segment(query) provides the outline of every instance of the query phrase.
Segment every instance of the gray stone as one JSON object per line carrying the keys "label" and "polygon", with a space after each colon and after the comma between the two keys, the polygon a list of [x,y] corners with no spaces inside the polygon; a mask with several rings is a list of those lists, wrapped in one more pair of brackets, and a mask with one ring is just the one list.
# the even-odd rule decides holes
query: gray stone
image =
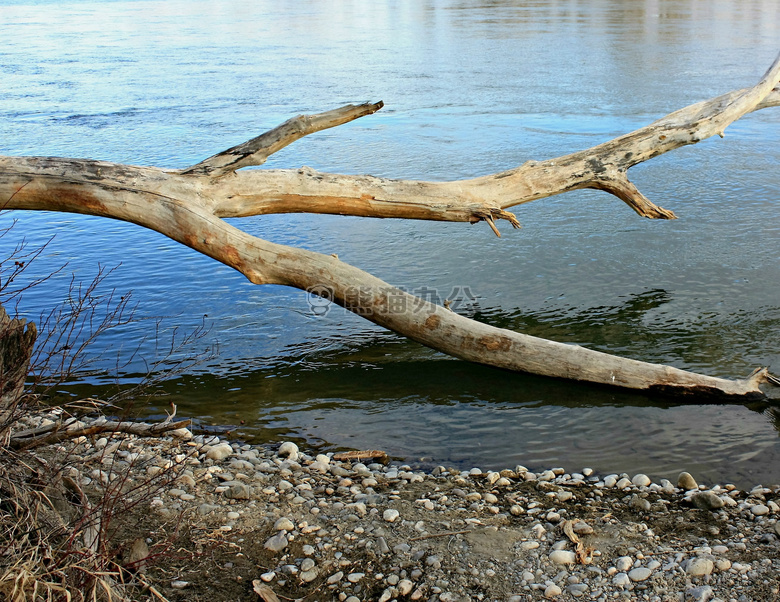
{"label": "gray stone", "polygon": [[685,569],[686,573],[694,577],[699,577],[711,574],[714,568],[714,564],[712,560],[702,557],[691,558],[688,562]]}
{"label": "gray stone", "polygon": [[641,487],[645,487],[650,485],[652,481],[647,475],[641,473],[634,476],[631,481],[635,486]]}
{"label": "gray stone", "polygon": [[758,516],[763,516],[769,513],[769,507],[763,504],[757,504],[752,506],[750,510],[753,515]]}
{"label": "gray stone", "polygon": [[686,472],[681,472],[678,477],[677,486],[682,489],[687,490],[698,489],[698,485],[696,481],[690,473]]}
{"label": "gray stone", "polygon": [[206,453],[206,457],[215,461],[219,461],[223,460],[233,454],[233,450],[230,444],[226,443],[221,443],[217,445],[210,448]]}
{"label": "gray stone", "polygon": [[633,565],[634,561],[631,557],[627,556],[623,556],[618,558],[615,562],[616,569],[620,572],[625,572],[629,570]]}
{"label": "gray stone", "polygon": [[224,493],[224,496],[229,499],[233,499],[244,500],[250,499],[252,491],[250,487],[244,484],[240,483],[235,483],[228,488]]}
{"label": "gray stone", "polygon": [[629,506],[634,509],[640,512],[649,512],[652,506],[649,500],[643,498],[638,495],[633,495],[629,503]]}
{"label": "gray stone", "polygon": [[388,522],[394,522],[399,518],[400,514],[398,510],[392,509],[386,509],[383,514],[383,519]]}
{"label": "gray stone", "polygon": [[327,584],[331,585],[336,583],[338,582],[343,578],[344,574],[342,571],[338,571],[338,572],[330,576],[327,580]]}
{"label": "gray stone", "polygon": [[275,553],[279,552],[288,546],[288,541],[284,532],[281,531],[275,535],[267,540],[263,547]]}
{"label": "gray stone", "polygon": [[293,521],[286,517],[281,517],[275,521],[274,526],[274,530],[281,531],[281,530],[290,531],[294,530],[295,526]]}
{"label": "gray stone", "polygon": [[645,567],[639,567],[629,571],[628,576],[632,581],[637,582],[645,581],[651,576],[652,572],[649,568]]}
{"label": "gray stone", "polygon": [[318,575],[318,571],[315,567],[311,569],[302,571],[299,576],[300,580],[305,583],[308,583],[316,579]]}
{"label": "gray stone", "polygon": [[398,591],[400,595],[405,596],[409,594],[412,590],[414,586],[413,582],[407,579],[402,579],[397,586]]}
{"label": "gray stone", "polygon": [[617,586],[622,587],[629,585],[631,581],[628,575],[624,572],[616,573],[612,579],[612,583]]}
{"label": "gray stone", "polygon": [[560,587],[554,584],[549,584],[546,588],[544,592],[544,598],[553,598],[561,595],[562,591]]}
{"label": "gray stone", "polygon": [[549,556],[550,561],[556,564],[566,564],[564,565],[573,564],[576,562],[576,556],[573,551],[561,550],[554,550]]}
{"label": "gray stone", "polygon": [[295,443],[287,441],[281,444],[277,453],[281,457],[285,457],[289,460],[293,461],[297,460],[299,451],[298,447]]}
{"label": "gray stone", "polygon": [[574,532],[580,535],[588,535],[594,533],[594,529],[589,525],[583,521],[578,521],[573,527]]}
{"label": "gray stone", "polygon": [[568,586],[567,589],[569,593],[576,597],[580,597],[587,593],[589,588],[587,584],[581,583],[573,583]]}
{"label": "gray stone", "polygon": [[685,592],[685,598],[686,602],[708,602],[714,595],[713,589],[707,585],[689,589]]}
{"label": "gray stone", "polygon": [[716,510],[723,507],[725,504],[721,498],[712,491],[706,491],[704,492],[695,493],[691,498],[694,505],[698,508],[704,510]]}
{"label": "gray stone", "polygon": [[221,506],[217,505],[204,503],[199,506],[197,510],[199,514],[204,516],[221,509]]}

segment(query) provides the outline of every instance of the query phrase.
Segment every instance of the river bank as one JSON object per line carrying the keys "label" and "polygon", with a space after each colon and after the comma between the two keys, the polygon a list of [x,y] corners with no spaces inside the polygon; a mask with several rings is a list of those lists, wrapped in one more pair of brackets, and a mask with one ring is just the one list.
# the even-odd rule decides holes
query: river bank
{"label": "river bank", "polygon": [[587,468],[572,473],[560,468],[534,472],[520,465],[497,472],[461,471],[442,466],[430,471],[368,459],[336,460],[333,454],[313,456],[289,443],[259,448],[181,429],[161,438],[145,438],[122,434],[64,443],[40,453],[67,457],[66,477],[76,482],[90,499],[102,499],[107,490],[120,495],[127,509],[113,519],[110,546],[132,582],[142,584],[132,599],[206,601],[275,599],[356,601],[363,600],[609,600],[770,600],[779,598],[780,534],[780,487],[759,485],[747,492],[729,484],[700,485],[687,473],[654,484],[646,475],[599,475]]}

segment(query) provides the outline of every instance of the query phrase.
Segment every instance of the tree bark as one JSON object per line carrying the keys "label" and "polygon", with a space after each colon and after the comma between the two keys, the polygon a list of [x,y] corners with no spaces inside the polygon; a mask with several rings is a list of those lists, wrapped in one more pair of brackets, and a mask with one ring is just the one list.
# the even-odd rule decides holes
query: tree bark
{"label": "tree bark", "polygon": [[24,393],[24,388],[35,341],[37,337],[37,330],[34,323],[27,323],[25,319],[10,319],[4,308],[0,304],[0,438],[4,435],[6,428],[12,420],[15,412]]}
{"label": "tree bark", "polygon": [[251,236],[225,222],[222,218],[278,213],[310,212],[381,218],[398,218],[487,223],[498,236],[497,219],[521,226],[508,207],[577,189],[592,188],[613,194],[645,218],[674,220],[675,214],[650,202],[627,177],[627,170],[635,165],[669,151],[722,133],[729,124],[750,112],[780,104],[780,56],[755,86],[682,108],[645,127],[583,151],[545,161],[529,161],[514,169],[473,179],[448,182],[414,181],[320,173],[310,169],[236,171],[243,167],[261,165],[273,153],[305,135],[354,120],[381,109],[383,102],[347,106],[316,115],[296,117],[264,134],[183,170],[131,166],[90,160],[44,157],[0,157],[0,199],[7,199],[4,208],[63,211],[116,218],[150,228],[240,271],[254,284],[282,284],[318,294],[382,326],[435,349],[466,360],[506,369],[651,392],[740,400],[765,398],[761,385],[779,382],[762,368],[743,380],[728,380],[613,356],[574,345],[557,343],[482,324],[408,294],[334,257],[276,244]]}

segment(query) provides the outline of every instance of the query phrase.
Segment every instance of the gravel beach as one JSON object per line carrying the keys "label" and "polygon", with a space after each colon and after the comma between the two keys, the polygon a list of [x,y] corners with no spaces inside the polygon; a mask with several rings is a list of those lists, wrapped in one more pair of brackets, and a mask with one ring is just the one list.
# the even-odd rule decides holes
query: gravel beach
{"label": "gravel beach", "polygon": [[156,599],[158,593],[171,601],[288,600],[390,601],[395,600],[484,601],[561,600],[735,601],[780,600],[780,487],[758,485],[747,492],[728,484],[700,484],[687,472],[656,483],[643,474],[597,475],[589,468],[533,470],[517,465],[500,471],[462,470],[441,466],[429,471],[368,457],[336,460],[334,454],[316,455],[287,442],[274,446],[252,446],[182,429],[156,439],[120,434],[65,443],[40,453],[68,455],[66,474],[95,500],[108,488],[119,489],[134,505],[117,519],[111,542],[118,561],[148,586],[137,590],[137,599]]}

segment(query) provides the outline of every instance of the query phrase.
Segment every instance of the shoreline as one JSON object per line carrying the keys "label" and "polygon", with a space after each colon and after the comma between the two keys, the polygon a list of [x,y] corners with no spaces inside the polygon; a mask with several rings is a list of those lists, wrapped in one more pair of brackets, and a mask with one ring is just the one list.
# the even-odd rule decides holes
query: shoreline
{"label": "shoreline", "polygon": [[194,435],[185,428],[159,438],[119,434],[64,443],[49,452],[68,455],[66,474],[95,499],[121,479],[129,497],[143,494],[120,519],[113,546],[124,567],[139,571],[147,585],[143,599],[157,599],[152,589],[169,601],[287,599],[358,601],[424,600],[445,602],[473,600],[678,600],[768,600],[780,598],[780,487],[757,486],[748,492],[731,485],[700,486],[685,472],[677,480],[654,483],[645,475],[598,475],[586,468],[575,474],[556,468],[534,473],[519,465],[499,471],[462,471],[441,466],[427,472],[402,464],[335,460],[332,454],[307,454],[289,442],[276,446],[233,443],[215,435]]}

